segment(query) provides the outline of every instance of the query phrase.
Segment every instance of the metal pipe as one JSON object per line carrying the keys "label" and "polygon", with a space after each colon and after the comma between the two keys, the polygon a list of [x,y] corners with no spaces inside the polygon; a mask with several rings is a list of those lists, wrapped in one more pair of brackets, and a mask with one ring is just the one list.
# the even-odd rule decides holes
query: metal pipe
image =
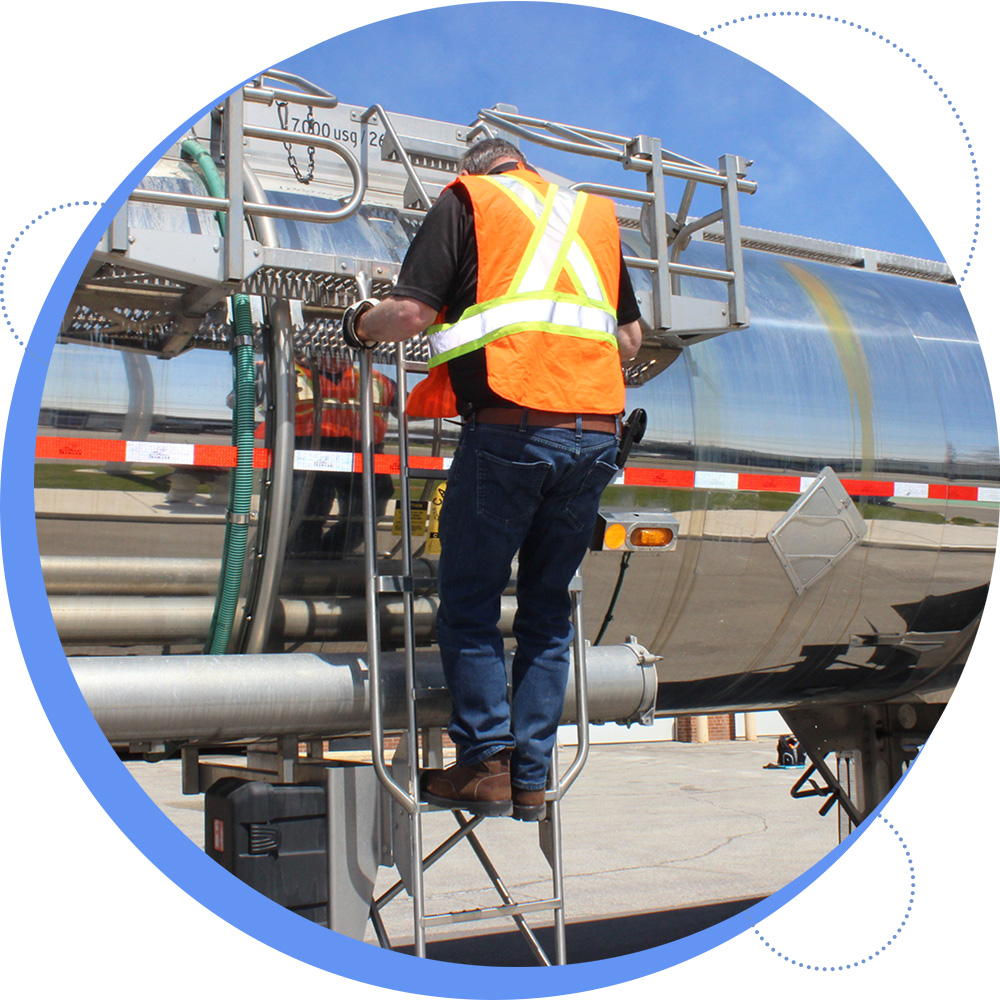
{"label": "metal pipe", "polygon": [[[244,628],[241,638],[242,650],[251,653],[260,652],[267,642],[284,559],[291,502],[294,455],[294,398],[293,333],[290,309],[286,299],[268,300],[268,310],[271,328],[269,360],[270,364],[269,380],[272,408],[267,417],[268,443],[272,450],[269,476],[262,490],[261,530],[264,538],[258,540],[253,588],[245,608]],[[256,236],[264,246],[276,247],[281,244],[272,218],[262,218],[254,223]],[[249,165],[244,163],[244,192],[261,201],[266,197],[262,185]]]}
{"label": "metal pipe", "polygon": [[[245,214],[249,216],[319,223],[332,223],[338,221],[353,213],[342,210],[329,211],[301,209],[249,201],[244,203]],[[193,195],[147,189],[136,189],[130,196],[131,201],[189,208],[202,208],[215,211],[227,211],[230,204],[229,199],[198,195]]]}
{"label": "metal pipe", "polygon": [[[145,596],[190,595],[213,594],[218,581],[219,559],[205,558],[46,555],[40,560],[47,593],[51,596],[118,595]],[[359,557],[340,560],[303,559],[285,562],[281,576],[280,591],[286,595],[318,595],[343,597],[364,594],[363,566]],[[436,561],[421,557],[413,562],[414,590],[432,591],[436,581]],[[395,561],[384,566],[389,575],[402,575],[402,563]]]}
{"label": "metal pipe", "polygon": [[[543,128],[560,127],[566,127],[539,118],[491,109],[486,109],[486,112],[480,111],[480,117],[487,113],[492,117],[507,123],[526,125]],[[612,143],[627,143],[631,138],[605,131],[573,126],[573,131],[589,139]]]}
{"label": "metal pipe", "polygon": [[651,192],[610,185],[586,182],[570,185],[569,190],[602,195],[607,197],[624,199],[647,203],[652,203],[655,197]]}
{"label": "metal pipe", "polygon": [[285,130],[254,126],[245,126],[244,133],[247,137],[293,144],[311,146],[333,152],[344,160],[351,174],[354,188],[351,196],[342,208],[330,214],[339,218],[349,216],[355,212],[363,200],[366,189],[365,175],[359,162],[348,147],[336,140],[319,136],[300,134]]}
{"label": "metal pipe", "polygon": [[[50,604],[56,629],[65,646],[168,644],[203,641],[212,614],[213,598],[206,596],[141,597],[119,596],[112,600],[99,596],[51,596]],[[276,636],[286,641],[363,641],[366,637],[364,598],[297,598],[279,597],[273,609]],[[380,629],[385,641],[392,644],[401,643],[403,638],[403,604],[399,597],[383,596],[379,602]],[[434,640],[437,599],[417,597],[414,602],[414,622],[418,640],[424,643]],[[511,634],[516,598],[502,598],[500,627],[507,635]]]}
{"label": "metal pipe", "polygon": [[589,727],[583,720],[589,719],[588,698],[587,655],[588,645],[584,636],[581,596],[582,580],[578,578],[574,583],[576,590],[573,601],[572,617],[574,632],[574,644],[575,712],[579,736],[573,762],[561,778],[556,772],[556,794],[559,799],[567,792],[582,770],[589,754]]}
{"label": "metal pipe", "polygon": [[[715,280],[731,282],[734,278],[733,272],[719,269],[676,263],[670,263],[667,269],[671,274],[678,274]],[[655,270],[659,265],[657,261],[647,258],[641,258],[625,255],[623,260],[627,267],[635,267],[647,270]]]}
{"label": "metal pipe", "polygon": [[244,88],[244,98],[254,102],[272,104],[275,98],[292,103],[332,109],[338,106],[338,98],[317,85],[294,73],[275,69],[271,69],[261,74],[260,81],[270,79],[292,84],[299,87],[303,93],[274,88],[248,86]]}
{"label": "metal pipe", "polygon": [[[71,657],[69,663],[84,697],[106,737],[116,743],[157,740],[232,741],[289,736],[303,738],[369,732],[371,667],[365,655],[266,654],[213,656],[200,654],[171,656]],[[652,658],[639,647],[624,645],[591,648],[587,660],[591,691],[598,688],[605,711],[596,711],[592,701],[590,721],[633,721],[642,717],[653,705],[645,676]],[[452,709],[437,651],[420,651],[415,656],[417,702],[421,726],[446,726]],[[404,655],[396,651],[383,653],[383,719],[387,729],[405,728],[408,711]],[[575,696],[570,692],[565,700],[563,722],[576,721]]]}
{"label": "metal pipe", "polygon": [[622,161],[624,155],[622,151],[611,149],[605,146],[574,142],[541,135],[507,120],[489,111],[480,111],[480,117],[486,121],[499,126],[504,130],[512,133],[522,138],[556,149],[569,152],[576,152],[611,160]]}
{"label": "metal pipe", "polygon": [[[332,223],[352,215],[362,203],[366,189],[365,178],[359,162],[348,148],[337,140],[311,135],[302,135],[284,130],[253,126],[244,126],[243,133],[246,137],[293,144],[311,146],[333,152],[345,161],[352,177],[353,189],[350,198],[339,210],[327,211],[287,208],[267,203],[262,187],[252,192],[253,201],[244,201],[243,210],[246,215],[269,218],[280,218],[320,223]],[[130,200],[141,202],[229,212],[236,199],[183,194],[139,188],[132,192]],[[248,174],[244,171],[244,186]]]}
{"label": "metal pipe", "polygon": [[[690,235],[719,221],[724,217],[721,209],[716,211],[684,225],[675,235],[671,246],[670,257],[671,264],[676,264],[678,256],[686,247]],[[676,271],[676,267],[671,269]]]}

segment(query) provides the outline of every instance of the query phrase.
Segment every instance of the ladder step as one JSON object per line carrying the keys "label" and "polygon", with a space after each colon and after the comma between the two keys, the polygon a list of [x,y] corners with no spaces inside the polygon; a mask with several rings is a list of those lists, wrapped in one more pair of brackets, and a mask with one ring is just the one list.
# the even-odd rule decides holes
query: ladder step
{"label": "ladder step", "polygon": [[412,466],[408,468],[408,478],[413,479],[438,480],[445,481],[448,477],[448,469],[416,468]]}
{"label": "ladder step", "polygon": [[455,923],[505,917],[544,910],[555,910],[563,908],[562,898],[554,897],[553,898],[531,902],[514,904],[429,915],[424,918],[423,923],[425,927],[445,925]]}

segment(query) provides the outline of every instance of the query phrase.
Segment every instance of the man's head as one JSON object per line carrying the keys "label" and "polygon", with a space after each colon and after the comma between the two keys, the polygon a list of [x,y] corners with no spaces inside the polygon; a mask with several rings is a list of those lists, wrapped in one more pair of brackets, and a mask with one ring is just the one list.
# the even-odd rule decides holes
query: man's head
{"label": "man's head", "polygon": [[508,141],[498,138],[488,138],[478,143],[466,152],[459,164],[459,174],[486,174],[494,167],[501,163],[514,161],[523,166],[527,166],[527,162],[520,150]]}

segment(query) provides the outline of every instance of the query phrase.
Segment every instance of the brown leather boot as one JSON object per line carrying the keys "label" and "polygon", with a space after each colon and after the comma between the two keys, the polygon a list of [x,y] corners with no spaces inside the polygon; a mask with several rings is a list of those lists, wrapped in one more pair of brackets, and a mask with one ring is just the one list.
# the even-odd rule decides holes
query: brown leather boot
{"label": "brown leather boot", "polygon": [[510,750],[504,750],[472,767],[456,764],[446,769],[429,769],[422,772],[421,777],[422,798],[429,803],[452,809],[462,809],[475,815],[490,816],[511,816],[512,808],[509,770]]}
{"label": "brown leather boot", "polygon": [[544,818],[547,808],[544,789],[536,790],[517,789],[516,787],[512,789],[513,818],[524,821],[535,822]]}

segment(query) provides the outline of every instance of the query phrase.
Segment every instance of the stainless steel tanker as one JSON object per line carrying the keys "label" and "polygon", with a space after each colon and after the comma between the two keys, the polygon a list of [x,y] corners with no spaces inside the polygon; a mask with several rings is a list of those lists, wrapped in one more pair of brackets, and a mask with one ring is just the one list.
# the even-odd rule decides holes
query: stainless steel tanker
{"label": "stainless steel tanker", "polygon": [[[981,615],[993,563],[1000,495],[996,422],[982,354],[958,288],[944,265],[738,226],[734,207],[689,223],[691,161],[665,156],[667,183],[683,188],[680,211],[665,214],[653,179],[634,203],[617,194],[624,246],[648,330],[638,363],[628,371],[628,406],[646,409],[649,429],[602,503],[618,512],[671,514],[677,538],[664,552],[593,551],[583,563],[585,633],[594,640],[610,611],[606,643],[634,637],[659,659],[656,710],[659,715],[780,707],[815,752],[862,744],[881,727],[899,751],[925,738],[960,673]],[[196,653],[209,630],[223,544],[232,387],[226,296],[239,288],[251,295],[260,384],[258,482],[243,590],[231,650],[340,652],[364,648],[360,550],[345,533],[328,552],[294,550],[294,529],[330,467],[347,477],[321,528],[357,515],[353,460],[320,461],[323,442],[296,440],[299,487],[275,475],[275,388],[299,382],[299,405],[308,397],[313,367],[347,377],[355,361],[339,340],[338,315],[367,281],[377,297],[388,291],[424,208],[442,187],[472,135],[490,131],[596,155],[655,176],[660,145],[524,119],[509,109],[482,113],[474,128],[347,106],[323,107],[321,95],[289,96],[273,79],[246,88],[243,170],[248,230],[237,274],[190,153],[172,147],[116,220],[80,281],[53,355],[40,413],[36,494],[39,548],[56,627],[69,654]],[[426,465],[446,466],[458,429],[446,421],[411,424],[411,447]],[[422,641],[433,642],[433,534],[422,521],[416,625]],[[685,318],[687,300],[715,306],[728,333]],[[395,560],[400,552],[389,505],[379,519],[379,550]],[[219,160],[220,130],[210,115],[192,133]],[[387,471],[398,445],[396,421],[385,414]],[[386,602],[384,641],[398,641],[398,610]],[[666,273],[676,324],[664,323],[661,280]],[[295,525],[273,524],[277,488]],[[745,304],[716,276],[737,272]],[[731,191],[753,189],[739,161]],[[415,346],[407,380],[419,378],[420,346]],[[669,274],[634,262],[668,258]],[[388,380],[398,376],[385,354],[376,368]],[[735,263],[725,226],[741,234]],[[274,106],[286,102],[283,128],[274,128]],[[346,392],[335,405],[357,409],[357,398]],[[284,362],[272,346],[276,337],[288,343]],[[528,157],[545,167],[545,151],[530,148]],[[259,205],[280,206],[274,218],[259,214]]]}

